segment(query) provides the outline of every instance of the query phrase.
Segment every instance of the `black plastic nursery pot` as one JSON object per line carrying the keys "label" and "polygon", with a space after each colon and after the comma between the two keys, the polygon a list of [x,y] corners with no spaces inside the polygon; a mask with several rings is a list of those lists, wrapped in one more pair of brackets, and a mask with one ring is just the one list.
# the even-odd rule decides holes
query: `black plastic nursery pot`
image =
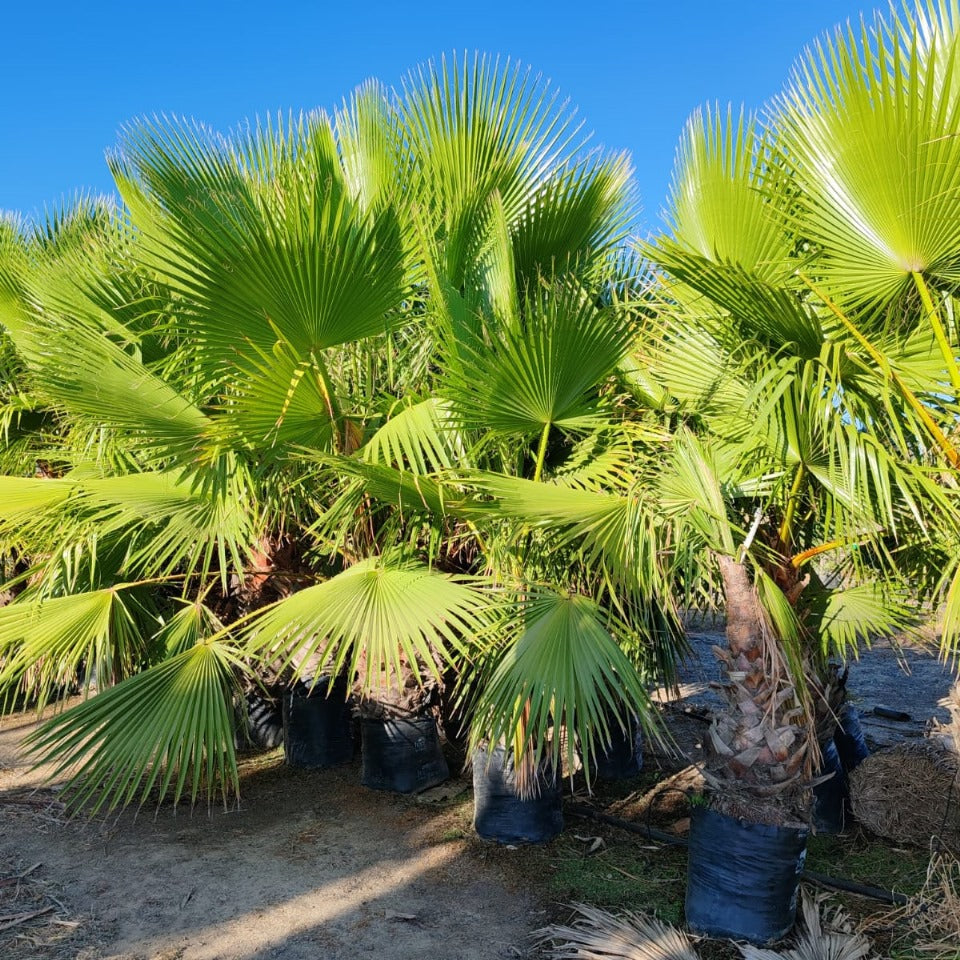
{"label": "black plastic nursery pot", "polygon": [[283,724],[282,709],[278,703],[266,697],[252,691],[245,694],[242,703],[237,706],[236,715],[237,724],[236,729],[235,744],[238,750],[268,750],[279,746],[283,741]]}
{"label": "black plastic nursery pot", "polygon": [[724,937],[764,944],[779,940],[789,932],[795,921],[798,887],[806,856],[807,829],[759,824],[728,816],[704,806],[695,806],[692,814],[688,851],[688,874],[685,911],[687,926],[693,931],[714,937]]}
{"label": "black plastic nursery pot", "polygon": [[312,689],[302,687],[288,692],[284,698],[283,713],[284,746],[287,763],[298,768],[320,769],[349,762],[353,756],[353,733],[347,685],[344,680],[338,679],[331,684],[330,678],[320,678]]}
{"label": "black plastic nursery pot", "polygon": [[560,786],[551,770],[542,766],[538,776],[538,794],[525,799],[518,796],[514,767],[505,749],[500,745],[491,752],[482,748],[475,750],[472,756],[474,799],[474,828],[480,837],[505,844],[530,844],[547,842],[559,834],[563,827],[562,800]]}
{"label": "black plastic nursery pot", "polygon": [[820,746],[821,758],[820,777],[832,773],[832,777],[813,788],[814,808],[813,822],[817,833],[834,834],[842,833],[846,825],[846,814],[849,795],[848,781],[834,739]]}
{"label": "black plastic nursery pot", "polygon": [[361,723],[362,753],[362,784],[368,788],[403,793],[416,793],[444,782],[449,776],[449,769],[442,752],[436,721],[429,717],[411,718],[363,719]]}
{"label": "black plastic nursery pot", "polygon": [[839,714],[839,723],[834,736],[834,741],[843,770],[848,773],[854,769],[870,755],[861,726],[859,712],[853,704],[848,702],[843,704]]}
{"label": "black plastic nursery pot", "polygon": [[631,718],[626,730],[613,718],[609,718],[610,744],[595,743],[591,763],[597,778],[603,780],[618,780],[631,778],[639,775],[643,765],[641,728],[635,718]]}

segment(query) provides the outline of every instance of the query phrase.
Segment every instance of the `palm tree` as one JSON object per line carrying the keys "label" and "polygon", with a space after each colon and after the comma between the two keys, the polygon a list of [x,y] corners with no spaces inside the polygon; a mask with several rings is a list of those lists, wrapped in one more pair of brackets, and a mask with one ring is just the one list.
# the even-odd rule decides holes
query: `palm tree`
{"label": "palm tree", "polygon": [[[791,227],[816,254],[800,278],[849,336],[848,350],[882,385],[883,395],[897,394],[903,421],[900,449],[912,449],[918,460],[948,468],[938,477],[945,487],[955,488],[960,459],[955,442],[956,399],[960,390],[960,367],[957,360],[956,297],[960,263],[960,137],[960,104],[956,93],[960,60],[960,6],[953,0],[942,0],[883,19],[879,17],[859,34],[839,30],[808,55],[775,108],[782,153],[791,160],[791,176],[802,199],[791,213]],[[952,529],[944,532],[946,604],[943,638],[945,655],[955,649],[958,622],[957,557]]]}
{"label": "palm tree", "polygon": [[231,702],[240,683],[257,684],[261,674],[307,678],[317,669],[357,676],[366,694],[409,673],[419,684],[468,665],[469,690],[479,690],[478,730],[495,738],[522,729],[543,750],[547,723],[564,722],[584,744],[610,704],[644,701],[642,640],[652,636],[669,655],[669,634],[626,625],[611,590],[588,581],[589,563],[498,516],[489,493],[461,507],[474,476],[559,478],[556,489],[593,484],[596,470],[579,468],[594,448],[606,445],[611,476],[631,444],[612,440],[623,417],[609,391],[610,375],[630,345],[637,317],[617,301],[624,264],[618,257],[633,208],[624,158],[583,152],[572,116],[530,73],[481,58],[423,69],[398,96],[369,84],[336,114],[272,121],[228,138],[185,120],[131,124],[110,163],[124,207],[69,210],[41,229],[11,228],[0,265],[2,324],[32,408],[44,411],[43,476],[35,476],[39,444],[25,448],[0,480],[0,548],[25,561],[15,602],[0,610],[0,684],[10,704],[23,695],[43,706],[77,684],[100,692],[46,722],[32,742],[37,754],[71,776],[72,799],[99,807],[238,788]]}

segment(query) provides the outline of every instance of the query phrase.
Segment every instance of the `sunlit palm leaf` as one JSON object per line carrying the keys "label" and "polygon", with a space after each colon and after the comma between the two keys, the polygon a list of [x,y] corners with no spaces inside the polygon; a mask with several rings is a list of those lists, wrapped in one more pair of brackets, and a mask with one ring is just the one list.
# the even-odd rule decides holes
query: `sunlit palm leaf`
{"label": "sunlit palm leaf", "polygon": [[754,119],[741,113],[735,118],[729,107],[725,119],[719,108],[708,108],[695,112],[686,125],[678,151],[671,189],[669,214],[672,238],[678,244],[706,261],[736,265],[745,273],[766,281],[776,281],[789,274],[790,241],[777,210],[763,186],[761,176],[765,169],[766,149]]}
{"label": "sunlit palm leaf", "polygon": [[122,537],[126,545],[127,569],[151,576],[163,576],[184,563],[191,570],[196,564],[209,569],[215,557],[224,568],[227,559],[239,570],[253,539],[251,492],[240,471],[235,469],[226,477],[227,489],[219,492],[211,485],[166,472],[133,473],[115,477],[72,477],[57,480],[0,477],[0,496],[7,495],[9,507],[0,508],[0,531],[12,530],[17,524],[22,529],[49,530],[69,516],[75,519],[80,530],[93,530],[101,538]]}
{"label": "sunlit palm leaf", "polygon": [[189,462],[209,456],[211,428],[209,418],[191,402],[100,331],[76,322],[57,326],[8,328],[17,347],[21,349],[35,373],[38,392],[51,403],[75,415],[134,435],[143,446],[161,454],[173,454]]}
{"label": "sunlit palm leaf", "polygon": [[680,433],[669,455],[669,466],[661,475],[659,485],[659,499],[666,514],[675,518],[695,531],[707,547],[732,557],[735,551],[736,527],[730,520],[727,509],[729,492],[736,487],[732,482],[739,472],[736,468],[737,451],[707,445],[688,432]]}
{"label": "sunlit palm leaf", "polygon": [[248,654],[296,668],[311,662],[335,674],[353,675],[364,661],[366,666],[360,680],[364,689],[371,690],[398,682],[405,660],[421,683],[420,663],[436,677],[445,665],[466,654],[470,643],[483,632],[491,603],[489,596],[459,579],[445,576],[413,564],[390,564],[372,559],[357,563],[328,581],[300,591],[259,613],[244,629],[244,644]]}
{"label": "sunlit palm leaf", "polygon": [[816,43],[797,68],[788,91],[778,105],[777,120],[783,134],[783,148],[796,164],[795,178],[802,192],[797,225],[800,233],[822,249],[815,268],[841,303],[888,303],[912,287],[915,272],[939,282],[955,283],[960,277],[960,94],[960,41],[955,6],[942,3],[929,7],[939,13],[942,29],[920,41],[912,28],[913,14],[904,14],[902,32],[891,28],[879,15],[856,31],[851,25]]}
{"label": "sunlit palm leaf", "polygon": [[443,273],[458,288],[476,253],[477,220],[484,215],[491,194],[499,193],[507,223],[513,224],[531,202],[547,175],[576,151],[579,127],[556,93],[525,69],[477,55],[471,62],[466,57],[427,65],[408,77],[398,106],[406,140],[414,162],[413,176],[417,192],[428,204],[430,231],[443,234]]}
{"label": "sunlit palm leaf", "polygon": [[876,638],[900,635],[916,626],[920,616],[920,608],[912,601],[906,585],[887,585],[880,583],[863,583],[824,592],[820,597],[811,595],[807,600],[818,632],[824,655],[835,655],[848,659],[857,655],[861,647],[867,646]]}
{"label": "sunlit palm leaf", "polygon": [[616,915],[592,906],[576,904],[577,914],[571,925],[552,925],[536,932],[538,942],[545,947],[545,956],[554,960],[699,960],[692,943],[685,933],[657,919],[628,911]]}
{"label": "sunlit palm leaf", "polygon": [[113,588],[88,593],[40,600],[24,599],[0,608],[0,698],[8,700],[21,691],[43,705],[51,698],[61,696],[76,682],[88,683],[94,680],[102,686],[128,676],[137,667],[145,649],[144,642],[120,592]]}
{"label": "sunlit palm leaf", "polygon": [[537,434],[550,425],[582,430],[601,421],[597,387],[613,373],[635,335],[632,319],[626,311],[616,308],[598,309],[576,285],[564,284],[547,293],[537,290],[527,302],[524,321],[498,327],[490,333],[490,344],[479,339],[457,343],[456,352],[460,365],[448,378],[443,392],[451,400],[453,416],[466,428],[488,430],[503,434]]}
{"label": "sunlit palm leaf", "polygon": [[389,208],[366,214],[351,198],[346,188],[329,119],[320,114],[262,129],[230,143],[188,123],[139,123],[129,130],[113,167],[122,193],[129,194],[135,220],[146,199],[154,210],[159,203],[166,215],[152,217],[141,228],[158,249],[153,266],[190,297],[191,316],[205,349],[220,355],[245,354],[248,343],[267,354],[278,340],[286,342],[302,360],[330,346],[382,333],[389,325],[388,312],[404,297],[403,252],[397,219]]}
{"label": "sunlit palm leaf", "polygon": [[409,398],[397,403],[387,419],[357,453],[367,463],[379,463],[403,469],[419,475],[434,473],[442,469],[451,469],[454,465],[467,466],[465,449],[463,439],[458,433],[452,420],[448,402],[435,398],[419,401]]}
{"label": "sunlit palm leaf", "polygon": [[200,600],[190,601],[181,600],[179,609],[165,622],[152,639],[160,644],[165,652],[166,657],[173,657],[194,647],[206,637],[212,636],[224,630],[224,625],[215,612]]}
{"label": "sunlit palm leaf", "polygon": [[345,180],[351,193],[364,210],[372,211],[395,199],[400,186],[406,182],[406,165],[410,160],[403,157],[402,140],[397,112],[393,109],[388,91],[376,81],[368,81],[356,90],[342,109],[335,114],[335,132],[340,149]]}
{"label": "sunlit palm leaf", "polygon": [[66,796],[74,809],[90,802],[90,812],[145,802],[153,795],[159,803],[169,795],[175,804],[188,794],[193,804],[201,790],[239,793],[239,781],[234,750],[235,720],[232,703],[236,672],[244,667],[227,646],[213,642],[202,642],[106,690],[44,723],[29,739],[29,748],[37,761],[53,764],[52,777],[69,776]]}

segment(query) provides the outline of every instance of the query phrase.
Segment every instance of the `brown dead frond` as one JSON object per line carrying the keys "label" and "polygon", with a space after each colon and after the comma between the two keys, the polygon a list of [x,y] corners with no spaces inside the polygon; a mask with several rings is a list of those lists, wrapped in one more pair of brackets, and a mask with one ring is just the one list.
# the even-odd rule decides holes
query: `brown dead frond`
{"label": "brown dead frond", "polygon": [[553,925],[536,932],[538,943],[545,948],[545,955],[553,960],[699,960],[690,940],[683,932],[656,919],[628,911],[615,915],[600,909],[581,904],[575,904],[578,915],[571,925]]}
{"label": "brown dead frond", "polygon": [[821,909],[828,895],[815,896],[804,889],[802,903],[803,924],[796,936],[794,945],[783,951],[778,951],[748,946],[738,947],[745,960],[863,960],[871,956],[872,947],[870,941],[861,933],[856,930],[851,920],[841,908]]}

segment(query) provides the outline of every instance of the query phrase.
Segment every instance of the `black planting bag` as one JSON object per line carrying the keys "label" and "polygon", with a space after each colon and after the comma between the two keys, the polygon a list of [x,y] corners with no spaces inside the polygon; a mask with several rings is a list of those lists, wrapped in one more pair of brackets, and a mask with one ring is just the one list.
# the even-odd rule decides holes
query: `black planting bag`
{"label": "black planting bag", "polygon": [[846,772],[850,772],[869,756],[869,749],[866,743],[860,722],[859,712],[853,704],[848,702],[843,704],[839,714],[839,723],[833,739],[843,768]]}
{"label": "black planting bag", "polygon": [[283,742],[283,725],[282,710],[276,702],[252,691],[244,694],[244,703],[237,708],[237,728],[235,743],[238,750],[255,749],[267,750],[275,748]]}
{"label": "black planting bag", "polygon": [[727,816],[703,806],[695,806],[692,814],[688,853],[688,876],[685,908],[687,925],[691,930],[714,937],[726,937],[763,944],[778,940],[787,934],[795,920],[798,886],[806,855],[807,829],[758,824]]}
{"label": "black planting bag", "polygon": [[820,775],[832,774],[831,778],[817,785],[813,790],[814,800],[814,824],[818,833],[834,834],[843,832],[845,826],[846,806],[849,794],[847,780],[834,739],[821,746],[821,768]]}
{"label": "black planting bag", "polygon": [[302,685],[286,694],[283,703],[284,744],[287,762],[292,766],[311,769],[318,769],[349,762],[353,756],[353,735],[347,683],[340,677],[330,686],[330,678],[322,676],[311,690]]}
{"label": "black planting bag", "polygon": [[560,788],[552,771],[544,766],[538,773],[539,795],[522,800],[517,794],[515,774],[512,761],[503,747],[499,746],[490,753],[485,749],[475,749],[472,758],[474,794],[474,827],[480,837],[507,844],[543,843],[557,836],[563,828],[562,801]]}
{"label": "black planting bag", "polygon": [[363,718],[361,725],[362,749],[362,784],[368,788],[403,793],[416,793],[444,782],[449,776],[448,766],[442,752],[436,722],[429,716],[409,719],[381,719]]}
{"label": "black planting bag", "polygon": [[611,740],[609,745],[602,744],[599,738],[594,742],[590,765],[595,767],[596,776],[600,779],[607,780],[625,779],[637,776],[641,772],[643,763],[642,752],[642,734],[639,724],[634,717],[629,719],[627,730],[623,730],[615,718],[608,720]]}

